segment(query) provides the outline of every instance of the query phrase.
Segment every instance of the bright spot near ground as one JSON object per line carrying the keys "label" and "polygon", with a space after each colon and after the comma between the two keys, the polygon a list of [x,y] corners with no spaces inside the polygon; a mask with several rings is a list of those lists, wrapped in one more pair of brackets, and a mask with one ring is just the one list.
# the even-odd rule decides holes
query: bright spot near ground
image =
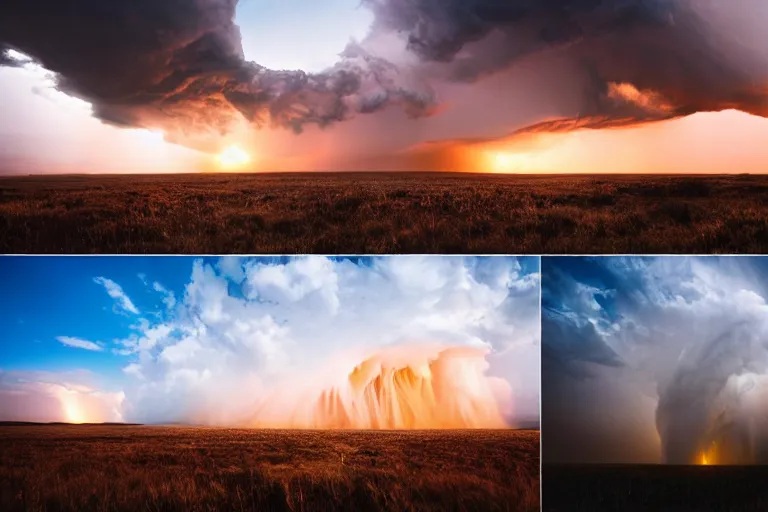
{"label": "bright spot near ground", "polygon": [[240,148],[236,146],[230,146],[219,154],[218,161],[222,168],[227,169],[232,169],[242,167],[250,162],[250,156]]}
{"label": "bright spot near ground", "polygon": [[497,152],[491,154],[491,164],[493,171],[501,173],[512,172],[536,172],[540,170],[537,164],[537,158],[529,153],[507,152]]}
{"label": "bright spot near ground", "polygon": [[510,155],[506,153],[497,153],[494,158],[495,167],[500,170],[507,170],[512,162],[512,159]]}

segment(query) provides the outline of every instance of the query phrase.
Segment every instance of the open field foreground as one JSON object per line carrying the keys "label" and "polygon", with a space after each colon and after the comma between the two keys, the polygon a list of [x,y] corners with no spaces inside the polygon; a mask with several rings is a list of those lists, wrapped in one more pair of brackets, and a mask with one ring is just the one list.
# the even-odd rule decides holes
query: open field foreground
{"label": "open field foreground", "polygon": [[484,431],[300,431],[124,426],[55,426],[0,426],[0,511],[59,511],[294,510],[462,510],[537,511],[539,507],[539,431],[488,430]]}
{"label": "open field foreground", "polygon": [[321,253],[325,254],[446,253],[570,254],[645,253],[768,253],[768,176],[554,176],[427,173],[306,173],[302,174],[235,174],[12,177],[0,179],[0,253]]}
{"label": "open field foreground", "polygon": [[553,465],[545,464],[542,473],[543,512],[597,512],[604,511],[639,512],[643,511],[676,512],[699,512],[706,511],[729,512],[756,512],[768,510],[768,494],[765,489],[768,478],[768,466],[685,466],[663,465]]}

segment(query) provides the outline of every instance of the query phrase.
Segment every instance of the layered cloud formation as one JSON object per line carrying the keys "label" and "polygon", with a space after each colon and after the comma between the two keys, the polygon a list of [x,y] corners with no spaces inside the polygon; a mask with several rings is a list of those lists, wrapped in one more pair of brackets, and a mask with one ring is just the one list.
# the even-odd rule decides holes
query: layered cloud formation
{"label": "layered cloud formation", "polygon": [[[762,27],[768,19],[768,7],[759,0],[738,0],[726,3],[709,0],[568,0],[546,1],[514,0],[364,0],[361,4],[375,14],[370,34],[362,40],[350,42],[335,65],[319,73],[267,69],[244,58],[238,26],[234,23],[236,0],[142,0],[129,3],[82,0],[65,4],[52,0],[11,0],[0,23],[0,49],[13,49],[26,54],[57,75],[58,89],[90,101],[96,117],[117,125],[163,130],[171,140],[197,146],[200,133],[225,133],[243,121],[257,127],[276,126],[300,131],[307,123],[322,126],[398,105],[414,118],[439,112],[441,84],[476,81],[518,67],[548,64],[561,85],[550,85],[552,98],[536,97],[542,108],[571,99],[555,124],[538,124],[537,131],[609,126],[673,118],[702,111],[737,109],[762,116],[767,114],[768,58]],[[0,64],[17,65],[18,60],[4,57]],[[510,98],[519,94],[513,82],[508,88]],[[502,94],[497,102],[510,101]]]}
{"label": "layered cloud formation", "polygon": [[[131,335],[104,343],[76,338],[77,332],[61,334],[72,350],[102,348],[121,356],[123,377],[119,415],[123,421],[150,423],[177,422],[218,425],[383,428],[513,426],[538,422],[539,354],[538,296],[539,292],[538,258],[385,257],[356,259],[316,257],[276,259],[227,257],[215,260],[195,260],[181,296],[141,274],[146,291],[156,295],[161,309],[140,308],[108,275],[97,280],[116,304],[112,314],[130,319]],[[19,384],[18,378],[2,386],[15,394]]]}
{"label": "layered cloud formation", "polygon": [[651,258],[548,259],[543,268],[542,384],[544,428],[548,435],[547,461],[570,461],[700,463],[764,463],[768,458],[768,410],[765,400],[768,389],[768,280],[768,262],[758,258],[714,258],[665,257]]}

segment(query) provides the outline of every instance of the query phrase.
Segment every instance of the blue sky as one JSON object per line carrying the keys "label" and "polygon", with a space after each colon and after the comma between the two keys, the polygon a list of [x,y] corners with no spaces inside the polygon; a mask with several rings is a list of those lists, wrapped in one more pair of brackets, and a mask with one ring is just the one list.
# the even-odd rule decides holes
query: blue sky
{"label": "blue sky", "polygon": [[243,49],[247,59],[273,69],[299,69],[316,72],[336,64],[338,54],[343,50],[350,39],[361,40],[366,36],[373,20],[372,12],[360,4],[360,0],[325,0],[321,2],[304,0],[240,0],[237,10],[236,20],[241,29]]}
{"label": "blue sky", "polygon": [[[425,342],[489,350],[489,378],[502,379],[514,388],[517,412],[527,421],[538,414],[539,349],[538,306],[538,257],[395,257],[373,258],[322,257],[210,258],[186,257],[50,257],[3,257],[0,261],[0,296],[4,297],[5,330],[0,341],[0,413],[7,398],[33,392],[45,397],[44,404],[72,392],[87,393],[91,411],[108,391],[110,416],[148,421],[189,420],[201,396],[217,403],[225,396],[268,387],[269,383],[294,374],[309,375],[340,357],[353,357],[392,346],[419,346]],[[215,423],[235,412],[213,408],[205,421]],[[244,394],[235,411],[247,410],[255,392]],[[43,410],[34,409],[33,418],[46,417]]]}
{"label": "blue sky", "polygon": [[[3,370],[37,370],[58,371],[84,367],[96,371],[110,373],[118,372],[124,360],[107,349],[100,352],[83,350],[62,345],[56,338],[62,336],[107,342],[127,335],[140,316],[123,311],[115,313],[115,300],[110,297],[103,285],[95,282],[95,278],[104,277],[118,283],[139,311],[155,311],[161,303],[163,297],[150,287],[156,281],[180,295],[191,271],[193,258],[183,257],[163,258],[141,257],[4,257],[0,262],[0,279],[5,297],[13,297],[6,302],[4,315],[8,317],[3,341],[0,345],[0,358]],[[150,285],[142,283],[141,275]]]}

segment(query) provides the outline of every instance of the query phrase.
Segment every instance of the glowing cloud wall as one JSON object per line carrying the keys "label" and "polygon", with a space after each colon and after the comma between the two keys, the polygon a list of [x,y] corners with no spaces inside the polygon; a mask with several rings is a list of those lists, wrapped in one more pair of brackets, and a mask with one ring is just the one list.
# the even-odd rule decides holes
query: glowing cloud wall
{"label": "glowing cloud wall", "polygon": [[[85,312],[52,340],[82,361],[105,359],[107,367],[90,369],[88,387],[74,387],[66,376],[51,372],[44,381],[25,371],[8,372],[0,383],[0,419],[45,418],[63,421],[115,421],[299,428],[491,428],[538,425],[539,392],[539,272],[538,257],[473,257],[422,257],[337,258],[315,257],[279,258],[161,258],[163,263],[188,277],[173,287],[144,273],[126,277],[123,263],[131,259],[111,259],[112,273],[89,277],[77,286],[88,286],[112,306]],[[84,322],[100,314],[125,332],[112,338],[88,339]],[[66,392],[47,387],[49,382],[66,387]],[[25,407],[13,398],[23,391]],[[110,386],[98,386],[110,373]],[[63,292],[58,301],[72,300]],[[24,413],[32,408],[45,414]],[[46,265],[45,257],[34,264]]]}

